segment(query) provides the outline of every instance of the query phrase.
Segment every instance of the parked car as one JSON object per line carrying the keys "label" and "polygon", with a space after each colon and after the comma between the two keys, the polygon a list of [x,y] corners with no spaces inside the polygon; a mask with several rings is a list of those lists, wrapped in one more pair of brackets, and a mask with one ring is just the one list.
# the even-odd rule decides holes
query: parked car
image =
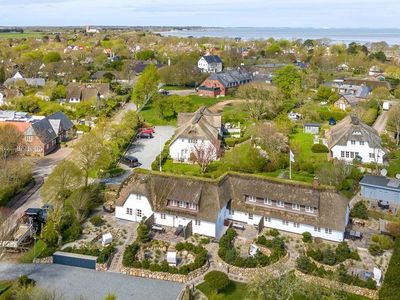
{"label": "parked car", "polygon": [[126,165],[132,168],[134,168],[140,166],[140,164],[138,160],[139,159],[133,156],[127,155],[125,156],[123,156],[120,161],[121,163]]}
{"label": "parked car", "polygon": [[145,133],[154,134],[155,132],[154,128],[141,128],[140,131],[141,133]]}
{"label": "parked car", "polygon": [[169,91],[163,89],[159,89],[158,93],[159,91],[159,94],[167,96],[169,95]]}
{"label": "parked car", "polygon": [[150,133],[141,132],[139,135],[139,138],[145,139],[146,138],[148,139],[153,138],[153,135]]}

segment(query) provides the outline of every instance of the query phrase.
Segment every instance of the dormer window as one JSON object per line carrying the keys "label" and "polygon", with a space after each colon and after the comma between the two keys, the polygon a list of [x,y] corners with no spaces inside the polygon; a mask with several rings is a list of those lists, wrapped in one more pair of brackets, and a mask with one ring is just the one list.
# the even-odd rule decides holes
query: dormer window
{"label": "dormer window", "polygon": [[251,202],[256,202],[256,197],[254,196],[248,196],[248,201]]}
{"label": "dormer window", "polygon": [[298,204],[293,203],[292,205],[292,209],[295,210],[300,210],[300,205]]}
{"label": "dormer window", "polygon": [[197,210],[197,204],[191,203],[189,203],[189,209],[193,210]]}
{"label": "dormer window", "polygon": [[277,201],[277,206],[280,207],[284,207],[284,201]]}
{"label": "dormer window", "polygon": [[272,200],[267,198],[264,198],[264,204],[267,205],[272,205]]}
{"label": "dormer window", "polygon": [[359,131],[355,131],[354,130],[353,135],[361,135],[361,132]]}
{"label": "dormer window", "polygon": [[305,212],[312,213],[314,213],[314,207],[309,206],[305,206]]}
{"label": "dormer window", "polygon": [[179,201],[179,207],[184,208],[186,208],[186,203],[182,201]]}
{"label": "dormer window", "polygon": [[170,200],[169,203],[170,206],[177,206],[177,201],[175,200]]}

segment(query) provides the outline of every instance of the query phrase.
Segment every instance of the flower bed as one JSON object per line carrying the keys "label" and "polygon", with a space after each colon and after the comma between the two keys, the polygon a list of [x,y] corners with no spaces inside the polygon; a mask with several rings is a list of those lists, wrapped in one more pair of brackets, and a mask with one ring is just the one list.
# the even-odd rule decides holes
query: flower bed
{"label": "flower bed", "polygon": [[141,269],[147,269],[154,272],[164,272],[174,274],[179,274],[186,275],[195,270],[200,268],[206,264],[208,255],[207,250],[203,247],[199,245],[197,246],[188,242],[175,244],[177,245],[175,247],[178,252],[186,251],[194,254],[194,261],[191,263],[183,265],[179,267],[170,266],[165,259],[159,263],[153,262],[147,259],[142,260],[138,260],[137,257],[139,252],[143,246],[139,242],[134,242],[134,243],[126,247],[125,251],[123,255],[123,266]]}
{"label": "flower bed", "polygon": [[307,248],[306,254],[313,259],[318,262],[326,265],[331,266],[339,264],[349,259],[360,260],[360,258],[357,251],[352,251],[348,246],[347,242],[342,242],[334,249],[330,248],[332,247],[327,247],[319,245],[309,245]]}
{"label": "flower bed", "polygon": [[361,280],[358,276],[352,275],[347,273],[346,267],[342,264],[338,266],[337,270],[326,270],[323,266],[319,266],[315,263],[307,256],[301,256],[296,260],[298,270],[305,274],[316,276],[323,278],[331,279],[334,278],[338,280],[339,282],[364,288],[372,289],[376,289],[376,283],[371,277],[367,280]]}
{"label": "flower bed", "polygon": [[267,256],[259,251],[254,256],[250,256],[245,258],[240,256],[238,252],[234,246],[234,242],[236,235],[236,231],[230,227],[222,237],[219,242],[219,247],[218,254],[223,261],[231,265],[238,267],[245,268],[249,268],[264,267],[269,265],[277,261],[285,255],[285,245],[282,239],[278,237],[275,237],[271,240],[267,240],[263,235],[257,239],[257,244],[264,246],[271,250],[271,255]]}

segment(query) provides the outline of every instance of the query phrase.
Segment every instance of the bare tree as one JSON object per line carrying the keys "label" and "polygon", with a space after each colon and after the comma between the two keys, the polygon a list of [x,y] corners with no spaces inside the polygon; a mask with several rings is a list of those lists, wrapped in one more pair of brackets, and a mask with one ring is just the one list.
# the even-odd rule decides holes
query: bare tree
{"label": "bare tree", "polygon": [[20,144],[22,140],[22,135],[20,131],[18,130],[16,126],[9,124],[5,123],[0,125],[0,154],[2,159],[5,160],[7,159],[16,153],[18,145],[20,145]]}
{"label": "bare tree", "polygon": [[201,172],[204,173],[207,171],[208,167],[212,161],[216,160],[220,155],[220,151],[221,147],[220,145],[220,141],[208,142],[210,141],[201,141],[194,144],[192,149],[191,156],[191,160],[199,165],[201,169]]}

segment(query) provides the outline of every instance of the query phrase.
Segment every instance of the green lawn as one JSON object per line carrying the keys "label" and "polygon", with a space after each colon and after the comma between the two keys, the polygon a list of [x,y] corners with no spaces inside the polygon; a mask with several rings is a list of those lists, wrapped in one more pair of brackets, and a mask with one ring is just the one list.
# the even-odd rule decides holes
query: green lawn
{"label": "green lawn", "polygon": [[26,32],[22,33],[14,32],[7,33],[5,32],[1,32],[0,34],[0,38],[30,38],[35,37],[33,38],[41,37],[48,34],[41,32]]}
{"label": "green lawn", "polygon": [[0,281],[0,295],[2,294],[7,290],[13,285],[13,281]]}
{"label": "green lawn", "polygon": [[[156,111],[153,106],[150,100],[149,103],[141,110],[140,115],[144,118],[145,122],[150,123],[154,125],[176,125],[177,120],[175,118],[171,119],[161,119]],[[220,101],[220,99],[205,97],[201,97],[197,95],[191,95],[187,97],[189,97],[193,105],[193,111],[195,111],[202,106],[207,106],[207,107],[211,106]]]}
{"label": "green lawn", "polygon": [[190,89],[194,90],[194,87],[182,86],[176,86],[166,85],[161,87],[162,89],[170,91],[171,90],[190,90]]}
{"label": "green lawn", "polygon": [[[247,284],[238,282],[233,281],[223,290],[216,295],[215,291],[211,288],[209,286],[206,282],[204,282],[197,286],[197,290],[198,289],[209,298],[214,298],[222,300],[240,300],[245,299]],[[352,294],[347,294],[346,300],[369,300],[369,298]],[[309,300],[305,296],[298,294],[293,297],[293,300]]]}
{"label": "green lawn", "polygon": [[[218,299],[231,300],[240,300],[245,298],[246,290],[246,284],[233,281],[231,281],[231,283],[223,290],[219,293],[218,294]],[[213,295],[215,295],[215,291],[211,288],[210,289],[209,285],[205,282],[201,284],[196,287],[202,292],[209,298]]]}
{"label": "green lawn", "polygon": [[394,177],[396,174],[400,173],[400,150],[397,150],[393,159],[389,159],[389,165],[387,168],[388,172],[388,176]]}
{"label": "green lawn", "polygon": [[295,154],[295,161],[302,162],[309,162],[313,164],[323,163],[328,161],[328,153],[314,153],[310,150],[313,145],[313,135],[302,132],[302,129],[298,129],[298,132],[290,136],[290,146],[294,151],[299,150]]}

